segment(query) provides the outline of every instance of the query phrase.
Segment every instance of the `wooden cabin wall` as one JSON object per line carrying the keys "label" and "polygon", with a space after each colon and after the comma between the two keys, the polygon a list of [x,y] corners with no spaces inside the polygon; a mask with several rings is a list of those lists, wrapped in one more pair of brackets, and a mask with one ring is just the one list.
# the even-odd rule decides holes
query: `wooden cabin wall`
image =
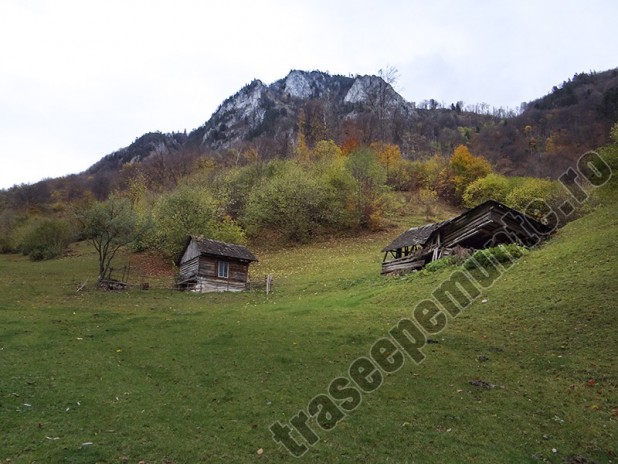
{"label": "wooden cabin wall", "polygon": [[179,272],[181,280],[185,280],[189,278],[198,274],[199,256],[193,258],[180,264]]}
{"label": "wooden cabin wall", "polygon": [[247,289],[248,271],[248,264],[231,261],[227,261],[229,264],[228,275],[227,279],[217,277],[218,265],[219,259],[202,255],[199,260],[199,272],[194,291],[203,292],[234,291],[242,291]]}
{"label": "wooden cabin wall", "polygon": [[232,261],[227,261],[229,264],[228,275],[227,279],[217,277],[218,265],[219,259],[206,256],[197,256],[180,264],[179,272],[182,280],[186,280],[194,277],[196,282],[192,287],[192,291],[203,292],[230,291],[241,291],[247,289],[248,275],[248,270],[249,264]]}
{"label": "wooden cabin wall", "polygon": [[230,262],[229,269],[229,280],[246,283],[248,280],[248,264],[246,264],[235,262]]}
{"label": "wooden cabin wall", "polygon": [[207,277],[216,278],[217,268],[217,260],[211,257],[204,256],[200,256],[199,261],[199,276],[203,277]]}
{"label": "wooden cabin wall", "polygon": [[198,276],[195,286],[193,287],[193,291],[200,292],[213,292],[236,291],[242,291],[247,289],[247,284],[244,282],[237,282],[229,280],[209,277]]}
{"label": "wooden cabin wall", "polygon": [[227,261],[229,264],[228,279],[220,279],[217,275],[218,262],[221,260],[211,257],[205,256],[201,256],[199,260],[199,276],[212,278],[224,281],[240,282],[245,283],[248,277],[248,264],[231,261]]}

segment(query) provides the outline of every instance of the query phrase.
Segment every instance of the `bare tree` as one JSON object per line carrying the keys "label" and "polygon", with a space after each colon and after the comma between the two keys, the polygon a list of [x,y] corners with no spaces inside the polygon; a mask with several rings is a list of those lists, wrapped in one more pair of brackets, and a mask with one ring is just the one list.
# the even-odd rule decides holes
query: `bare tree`
{"label": "bare tree", "polygon": [[390,65],[378,70],[378,79],[375,88],[375,95],[372,95],[372,108],[377,119],[378,131],[380,140],[384,142],[393,142],[393,121],[396,110],[392,104],[392,100],[396,92],[395,88],[399,78],[399,71],[394,67]]}

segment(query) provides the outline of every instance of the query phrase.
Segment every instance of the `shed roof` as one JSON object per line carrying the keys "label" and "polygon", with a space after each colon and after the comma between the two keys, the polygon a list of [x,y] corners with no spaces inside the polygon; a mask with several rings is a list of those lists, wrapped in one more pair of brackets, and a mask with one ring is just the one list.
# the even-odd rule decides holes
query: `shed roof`
{"label": "shed roof", "polygon": [[230,258],[249,261],[257,261],[257,258],[244,246],[235,244],[231,244],[201,237],[188,237],[185,249],[193,239],[200,253],[217,257]]}
{"label": "shed roof", "polygon": [[382,250],[384,252],[393,251],[406,246],[424,245],[432,232],[436,230],[448,221],[443,221],[441,222],[428,224],[423,226],[411,228],[404,232]]}
{"label": "shed roof", "polygon": [[[481,210],[492,210],[499,211],[501,215],[511,214],[516,218],[525,219],[526,222],[534,226],[534,229],[545,234],[550,232],[551,228],[520,212],[504,205],[497,201],[490,199],[472,208],[453,218],[440,222],[426,225],[409,229],[396,238],[394,241],[381,251],[386,252],[393,251],[407,246],[424,245],[433,233],[439,229],[443,230],[450,227],[454,227],[459,228],[474,215]],[[520,224],[521,232],[528,233]]]}

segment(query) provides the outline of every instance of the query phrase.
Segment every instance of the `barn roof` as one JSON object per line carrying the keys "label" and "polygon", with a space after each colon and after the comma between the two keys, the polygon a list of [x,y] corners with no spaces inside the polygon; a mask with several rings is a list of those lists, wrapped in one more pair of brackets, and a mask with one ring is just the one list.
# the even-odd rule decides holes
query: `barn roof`
{"label": "barn roof", "polygon": [[[509,214],[519,219],[521,223],[525,217],[525,221],[533,226],[538,231],[544,233],[548,233],[551,229],[547,226],[514,209],[510,208],[499,202],[494,200],[488,200],[468,210],[456,217],[440,222],[426,225],[409,229],[396,238],[394,241],[381,251],[386,252],[393,251],[407,246],[424,245],[430,237],[435,231],[462,227],[464,223],[469,222],[469,218],[475,216],[479,211],[493,210],[499,212],[501,217]],[[519,224],[518,228],[524,233],[527,233]]]}
{"label": "barn roof", "polygon": [[392,251],[407,246],[423,245],[427,240],[433,231],[434,231],[448,221],[442,221],[444,222],[433,223],[418,227],[414,227],[409,229],[396,238],[394,241],[382,250],[384,252]]}
{"label": "barn roof", "polygon": [[219,257],[228,258],[232,258],[249,261],[257,261],[257,258],[244,246],[235,244],[231,244],[201,237],[188,237],[185,247],[186,248],[192,240],[196,243],[201,254],[209,255]]}

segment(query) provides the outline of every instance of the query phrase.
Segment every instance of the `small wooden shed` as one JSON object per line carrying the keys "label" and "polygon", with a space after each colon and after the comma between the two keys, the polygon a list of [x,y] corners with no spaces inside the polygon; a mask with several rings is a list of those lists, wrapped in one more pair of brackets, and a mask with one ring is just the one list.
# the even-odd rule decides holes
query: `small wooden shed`
{"label": "small wooden shed", "polygon": [[549,227],[522,213],[494,200],[489,200],[452,219],[409,229],[382,250],[385,254],[382,265],[382,274],[404,273],[420,269],[430,262],[452,254],[481,249],[505,243],[518,243],[529,246],[537,243],[552,231]]}
{"label": "small wooden shed", "polygon": [[226,243],[201,237],[193,237],[188,237],[179,262],[179,288],[199,292],[240,291],[247,290],[249,285],[248,272],[250,263],[258,260],[247,248],[241,245]]}

